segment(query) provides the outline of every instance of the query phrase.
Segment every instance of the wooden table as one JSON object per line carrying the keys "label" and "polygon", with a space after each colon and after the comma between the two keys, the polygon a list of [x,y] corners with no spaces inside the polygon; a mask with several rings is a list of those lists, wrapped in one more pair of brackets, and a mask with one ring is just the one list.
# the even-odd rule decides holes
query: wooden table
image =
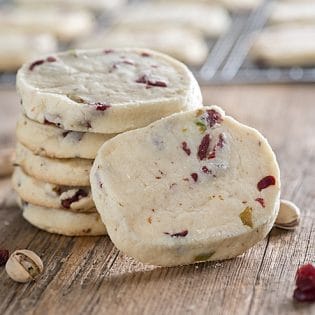
{"label": "wooden table", "polygon": [[[126,257],[115,248],[108,237],[87,237],[75,238],[59,236],[40,231],[23,220],[19,209],[0,209],[0,248],[16,249],[27,248],[35,251],[42,257],[46,270],[38,281],[23,285],[15,283],[7,278],[4,268],[0,268],[0,314],[83,314],[221,314],[225,315],[252,314],[315,314],[315,304],[295,304],[292,299],[295,272],[300,265],[315,260],[315,93],[315,86],[237,86],[204,88],[204,98],[206,104],[214,103],[222,106],[227,112],[246,124],[256,127],[268,138],[277,155],[282,175],[282,197],[293,201],[301,207],[302,219],[299,229],[289,232],[273,229],[267,238],[238,258],[221,262],[202,263],[195,265],[172,268],[160,268],[143,265],[130,258]],[[13,124],[18,106],[18,100],[13,91],[1,90],[0,95],[0,145],[8,144],[12,138]]]}

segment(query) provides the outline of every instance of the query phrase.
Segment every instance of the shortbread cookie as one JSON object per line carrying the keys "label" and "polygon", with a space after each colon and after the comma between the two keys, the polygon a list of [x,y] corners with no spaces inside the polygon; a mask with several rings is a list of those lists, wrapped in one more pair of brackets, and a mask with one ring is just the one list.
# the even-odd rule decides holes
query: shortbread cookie
{"label": "shortbread cookie", "polygon": [[31,60],[37,57],[42,54],[53,52],[57,50],[57,42],[55,38],[49,34],[43,34],[33,35],[22,32],[14,32],[0,31],[0,71],[14,71],[18,69],[22,64]]}
{"label": "shortbread cookie", "polygon": [[19,167],[15,167],[15,169],[12,178],[13,187],[22,199],[35,205],[51,208],[63,209],[76,212],[95,212],[95,206],[91,196],[90,187],[85,187],[63,186],[41,181],[28,175]]}
{"label": "shortbread cookie", "polygon": [[293,66],[311,66],[315,65],[315,26],[287,26],[283,25],[281,26],[267,27],[262,33],[258,34],[250,51],[251,58],[257,63],[263,66],[292,67]]}
{"label": "shortbread cookie", "polygon": [[221,6],[198,3],[172,3],[149,3],[145,4],[141,3],[127,7],[123,10],[120,10],[114,22],[128,27],[131,29],[145,29],[150,30],[153,24],[153,29],[156,29],[158,25],[165,27],[170,27],[174,25],[188,29],[192,29],[210,37],[217,37],[225,33],[228,29],[230,25],[230,18],[227,11]]}
{"label": "shortbread cookie", "polygon": [[28,148],[36,154],[53,158],[77,158],[94,159],[99,148],[104,142],[116,135],[114,134],[105,134],[81,132],[65,130],[48,123],[42,124],[29,119],[25,116],[21,115],[18,121],[17,126],[16,133],[18,141]]}
{"label": "shortbread cookie", "polygon": [[121,134],[105,143],[99,151],[91,172],[91,180],[93,199],[112,240],[119,249],[144,263],[165,266],[188,264],[200,261],[228,259],[237,256],[265,237],[272,227],[279,209],[280,186],[279,168],[274,154],[266,139],[256,130],[246,126],[227,116],[218,107],[212,106],[184,113],[179,113],[158,121],[144,128]]}
{"label": "shortbread cookie", "polygon": [[56,6],[49,8],[41,8],[23,7],[9,8],[0,10],[0,27],[1,31],[6,31],[9,33],[13,31],[23,31],[32,34],[43,33],[49,33],[58,37],[59,40],[64,41],[68,41],[73,40],[84,34],[89,34],[92,30],[94,26],[93,17],[91,14],[85,11],[68,11],[64,9],[58,8]]}
{"label": "shortbread cookie", "polygon": [[144,47],[162,52],[168,54],[177,59],[187,64],[197,66],[204,62],[208,54],[208,46],[204,38],[199,33],[185,28],[173,26],[174,27],[165,27],[159,24],[156,30],[144,28],[143,29],[131,30],[127,27],[117,27],[83,39],[77,43],[77,47],[86,48],[113,47]]}
{"label": "shortbread cookie", "polygon": [[22,100],[26,116],[41,123],[51,122],[67,130],[84,131],[104,133],[116,133],[146,125],[162,117],[177,112],[196,108],[201,101],[201,92],[197,82],[191,73],[185,65],[166,55],[147,50],[132,49],[98,50],[69,51],[35,61],[33,63],[24,65],[19,71],[17,77],[17,87]]}
{"label": "shortbread cookie", "polygon": [[127,0],[88,0],[90,1],[82,0],[14,0],[17,2],[24,5],[49,6],[56,6],[71,9],[87,9],[92,10],[97,12],[102,11],[109,11],[117,9],[126,4]]}
{"label": "shortbread cookie", "polygon": [[296,3],[292,2],[284,3],[286,2],[277,2],[270,4],[269,10],[270,10],[269,24],[286,24],[286,25],[294,23],[295,24],[307,25],[312,24],[310,25],[315,25],[315,1],[311,2],[300,2]]}
{"label": "shortbread cookie", "polygon": [[[230,11],[234,12],[234,11],[238,12],[239,11],[247,11],[252,10],[258,7],[263,1],[264,0],[171,0],[171,2],[176,2],[182,4],[183,2],[198,3],[206,3],[212,5],[214,4],[221,5]],[[157,0],[155,1],[162,2],[170,2],[170,0]]]}
{"label": "shortbread cookie", "polygon": [[59,185],[74,186],[89,186],[89,175],[93,160],[83,159],[54,159],[37,155],[18,142],[16,149],[16,155],[15,164],[22,167],[23,170],[29,175],[43,181]]}
{"label": "shortbread cookie", "polygon": [[47,208],[34,205],[21,201],[21,205],[23,212],[23,217],[30,223],[36,227],[51,233],[61,234],[68,236],[90,236],[105,235],[107,234],[106,229],[99,216],[97,213],[76,213],[59,209]]}

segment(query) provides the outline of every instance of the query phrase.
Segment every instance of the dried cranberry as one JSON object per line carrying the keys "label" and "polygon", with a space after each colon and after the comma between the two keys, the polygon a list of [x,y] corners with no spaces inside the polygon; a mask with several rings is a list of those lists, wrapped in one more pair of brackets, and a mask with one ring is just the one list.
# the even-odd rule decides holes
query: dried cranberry
{"label": "dried cranberry", "polygon": [[196,183],[198,179],[198,174],[196,173],[192,173],[191,176]]}
{"label": "dried cranberry", "polygon": [[259,197],[260,198],[257,198],[254,200],[261,204],[262,207],[265,208],[265,203],[264,199]]}
{"label": "dried cranberry", "polygon": [[205,174],[209,174],[210,173],[211,174],[212,173],[211,170],[208,169],[207,166],[203,166],[202,169],[202,170]]}
{"label": "dried cranberry", "polygon": [[223,148],[224,146],[225,140],[223,134],[221,134],[223,133],[219,134],[219,138],[217,143],[216,146],[220,148]]}
{"label": "dried cranberry", "polygon": [[145,75],[143,75],[137,79],[136,82],[137,83],[146,84],[147,86],[148,88],[148,86],[161,87],[167,87],[167,84],[165,82],[156,80],[157,81],[151,80]]}
{"label": "dried cranberry", "polygon": [[260,191],[272,185],[275,185],[276,181],[274,176],[268,175],[270,176],[267,176],[263,178],[258,182],[257,187],[259,191]]}
{"label": "dried cranberry", "polygon": [[104,103],[97,102],[95,103],[91,103],[88,105],[94,105],[96,109],[96,110],[100,111],[104,111],[110,108],[112,106]]}
{"label": "dried cranberry", "polygon": [[215,148],[209,153],[208,158],[208,159],[212,159],[216,157],[216,152]]}
{"label": "dried cranberry", "polygon": [[207,115],[206,116],[206,120],[211,128],[212,127],[216,124],[218,124],[222,122],[223,121],[222,117],[220,113],[212,109],[206,111]]}
{"label": "dried cranberry", "polygon": [[202,160],[206,158],[207,153],[210,143],[210,135],[208,134],[206,134],[202,139],[198,149],[198,153],[197,154],[200,160]]}
{"label": "dried cranberry", "polygon": [[188,230],[183,230],[183,231],[176,233],[170,234],[172,233],[166,232],[164,232],[164,234],[169,235],[172,237],[183,237],[187,236],[188,232]]}
{"label": "dried cranberry", "polygon": [[315,300],[315,289],[303,291],[298,288],[297,287],[294,291],[294,295],[293,296],[296,301],[301,302],[314,302]]}
{"label": "dried cranberry", "polygon": [[79,189],[72,197],[62,200],[61,203],[64,208],[69,209],[72,203],[75,202],[79,201],[82,198],[87,196],[88,194],[83,189]]}
{"label": "dried cranberry", "polygon": [[9,258],[9,251],[7,250],[0,250],[0,266],[4,266]]}
{"label": "dried cranberry", "polygon": [[50,56],[46,58],[46,61],[49,62],[55,62],[56,60],[56,58],[52,56]]}
{"label": "dried cranberry", "polygon": [[189,156],[191,153],[191,151],[186,142],[182,142],[182,148],[187,155]]}
{"label": "dried cranberry", "polygon": [[315,290],[315,267],[311,264],[310,263],[300,267],[297,272],[296,277],[296,283],[297,287],[303,291],[313,289]]}
{"label": "dried cranberry", "polygon": [[32,71],[35,67],[44,63],[44,60],[42,59],[41,60],[33,61],[35,62],[31,63],[30,67],[29,65],[29,70]]}
{"label": "dried cranberry", "polygon": [[295,290],[293,295],[294,299],[300,302],[315,302],[315,268],[311,263],[304,265],[299,268],[296,274],[296,284],[297,288]]}

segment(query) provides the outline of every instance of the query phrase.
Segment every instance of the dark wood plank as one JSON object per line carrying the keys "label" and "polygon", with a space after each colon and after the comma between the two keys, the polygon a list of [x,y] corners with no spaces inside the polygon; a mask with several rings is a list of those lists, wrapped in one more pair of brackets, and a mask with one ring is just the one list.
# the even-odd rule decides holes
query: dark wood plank
{"label": "dark wood plank", "polygon": [[[259,129],[269,140],[277,155],[281,170],[283,197],[294,201],[301,207],[302,219],[300,227],[295,231],[286,232],[274,229],[267,238],[255,246],[243,255],[232,260],[171,268],[161,268],[143,265],[117,251],[107,237],[72,238],[53,235],[37,230],[25,222],[17,209],[0,209],[0,248],[28,248],[40,254],[44,261],[45,269],[43,276],[34,283],[23,285],[17,284],[8,279],[3,269],[0,269],[0,314],[183,314],[310,314],[315,313],[315,304],[297,304],[292,301],[295,272],[299,265],[315,260],[315,231],[314,227],[315,217],[314,193],[315,181],[315,126],[314,86],[273,86],[213,87],[204,89],[205,103],[221,105],[227,112],[243,122]],[[1,109],[17,101],[14,92],[7,92],[1,102]],[[7,114],[11,122],[16,118],[16,109]],[[5,119],[1,112],[0,123]]]}

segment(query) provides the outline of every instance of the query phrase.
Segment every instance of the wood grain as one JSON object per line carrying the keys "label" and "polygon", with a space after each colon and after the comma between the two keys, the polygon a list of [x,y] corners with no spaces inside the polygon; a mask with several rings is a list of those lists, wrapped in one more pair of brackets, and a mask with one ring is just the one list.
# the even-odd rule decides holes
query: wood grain
{"label": "wood grain", "polygon": [[[282,231],[274,228],[267,238],[239,257],[228,261],[208,263],[172,268],[159,268],[151,266],[145,266],[123,255],[113,246],[108,237],[90,237],[72,238],[53,235],[37,230],[22,219],[20,211],[16,209],[0,209],[0,247],[9,249],[26,248],[36,251],[44,261],[45,271],[42,277],[35,282],[24,285],[17,284],[8,279],[3,268],[0,269],[0,314],[175,314],[242,314],[315,314],[315,304],[296,304],[292,299],[295,272],[299,265],[315,260],[315,166],[315,91],[314,86],[237,86],[204,88],[205,104],[217,104],[239,120],[258,129],[268,138],[276,153],[280,164],[282,181],[282,197],[293,201],[300,206],[302,214],[301,224],[296,231]],[[18,107],[17,100],[13,91],[0,91],[0,145],[7,145],[13,141],[12,130]],[[10,133],[2,126],[9,126]]]}

